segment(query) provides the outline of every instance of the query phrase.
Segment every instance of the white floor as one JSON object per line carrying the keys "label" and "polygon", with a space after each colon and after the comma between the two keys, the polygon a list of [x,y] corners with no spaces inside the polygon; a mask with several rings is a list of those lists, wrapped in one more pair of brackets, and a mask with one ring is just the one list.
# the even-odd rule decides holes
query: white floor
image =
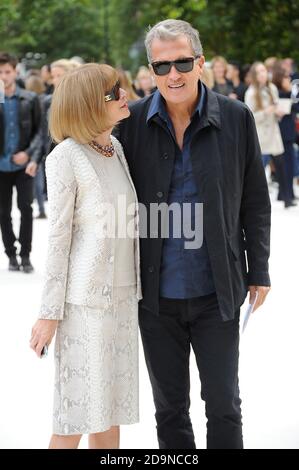
{"label": "white floor", "polygon": [[[299,267],[299,207],[284,210],[281,203],[274,201],[273,206],[271,272],[272,288],[266,304],[253,315],[241,340],[240,383],[243,404],[244,439],[246,448],[299,448]],[[7,271],[7,259],[0,244],[0,312],[1,316],[0,347],[1,382],[0,389],[0,448],[47,448],[51,428],[53,374],[52,347],[48,358],[39,360],[29,348],[30,331],[38,312],[47,242],[47,220],[35,220],[32,260],[35,267],[35,274],[11,273]],[[140,405],[141,415],[140,424],[122,427],[121,447],[128,449],[141,448],[152,449],[157,448],[153,405],[151,391],[141,347],[140,348]],[[192,386],[191,395],[191,414],[198,448],[205,448],[205,425],[204,406],[200,398],[200,385],[193,355],[191,361]],[[19,218],[18,210],[14,210],[14,222],[17,227]],[[82,448],[87,447],[86,437],[81,443]]]}

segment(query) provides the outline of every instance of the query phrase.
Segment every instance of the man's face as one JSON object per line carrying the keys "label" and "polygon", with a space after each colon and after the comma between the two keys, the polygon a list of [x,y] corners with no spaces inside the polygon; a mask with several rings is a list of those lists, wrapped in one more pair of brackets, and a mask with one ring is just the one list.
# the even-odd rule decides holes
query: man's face
{"label": "man's face", "polygon": [[14,84],[17,77],[17,73],[16,70],[11,64],[7,63],[8,64],[0,64],[0,78],[4,83],[5,90],[11,88]]}
{"label": "man's face", "polygon": [[[192,71],[185,73],[179,72],[173,65],[167,75],[160,76],[153,73],[157,87],[167,103],[176,104],[184,103],[188,104],[197,98],[198,90],[198,82],[202,74],[202,69],[204,62],[204,57],[202,56],[194,62],[194,66]],[[152,62],[163,61],[173,61],[179,59],[194,57],[194,55],[189,41],[187,37],[183,35],[172,41],[166,41],[158,39],[154,39],[152,43],[151,56],[152,54]]]}

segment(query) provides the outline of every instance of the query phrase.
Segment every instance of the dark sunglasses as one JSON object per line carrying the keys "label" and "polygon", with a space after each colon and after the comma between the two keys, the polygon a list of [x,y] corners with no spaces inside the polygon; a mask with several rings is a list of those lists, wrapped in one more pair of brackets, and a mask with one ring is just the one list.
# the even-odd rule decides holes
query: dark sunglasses
{"label": "dark sunglasses", "polygon": [[106,103],[107,102],[114,100],[117,101],[120,99],[120,81],[117,81],[116,83],[110,91],[106,93],[104,98]]}
{"label": "dark sunglasses", "polygon": [[160,76],[167,75],[170,71],[172,66],[174,65],[177,71],[182,73],[186,73],[191,71],[193,70],[194,62],[196,59],[200,57],[199,54],[198,56],[186,58],[178,59],[174,61],[159,61],[151,63],[151,65],[153,68],[155,74]]}

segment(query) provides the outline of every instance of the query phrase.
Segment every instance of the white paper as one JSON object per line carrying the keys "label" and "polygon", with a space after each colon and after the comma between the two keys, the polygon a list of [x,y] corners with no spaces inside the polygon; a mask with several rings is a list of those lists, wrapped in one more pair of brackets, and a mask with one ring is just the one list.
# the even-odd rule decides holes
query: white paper
{"label": "white paper", "polygon": [[292,100],[288,98],[279,98],[278,103],[278,107],[279,111],[281,111],[285,114],[290,114],[291,112]]}
{"label": "white paper", "polygon": [[256,303],[258,297],[258,293],[257,291],[253,302],[253,303],[248,305],[247,309],[244,316],[243,324],[242,329],[242,333],[244,333],[246,327],[251,314],[252,313]]}

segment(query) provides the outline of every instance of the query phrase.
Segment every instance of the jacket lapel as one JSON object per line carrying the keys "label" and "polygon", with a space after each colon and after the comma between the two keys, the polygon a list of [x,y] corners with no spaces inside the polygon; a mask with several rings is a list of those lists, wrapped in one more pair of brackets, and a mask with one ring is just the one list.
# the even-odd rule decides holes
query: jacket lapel
{"label": "jacket lapel", "polygon": [[122,149],[119,142],[118,141],[114,136],[111,136],[112,141],[116,149],[116,153],[119,160],[122,165],[130,183],[132,189],[134,193],[136,202],[138,201],[137,196],[134,184],[131,177],[128,165],[126,160]]}

